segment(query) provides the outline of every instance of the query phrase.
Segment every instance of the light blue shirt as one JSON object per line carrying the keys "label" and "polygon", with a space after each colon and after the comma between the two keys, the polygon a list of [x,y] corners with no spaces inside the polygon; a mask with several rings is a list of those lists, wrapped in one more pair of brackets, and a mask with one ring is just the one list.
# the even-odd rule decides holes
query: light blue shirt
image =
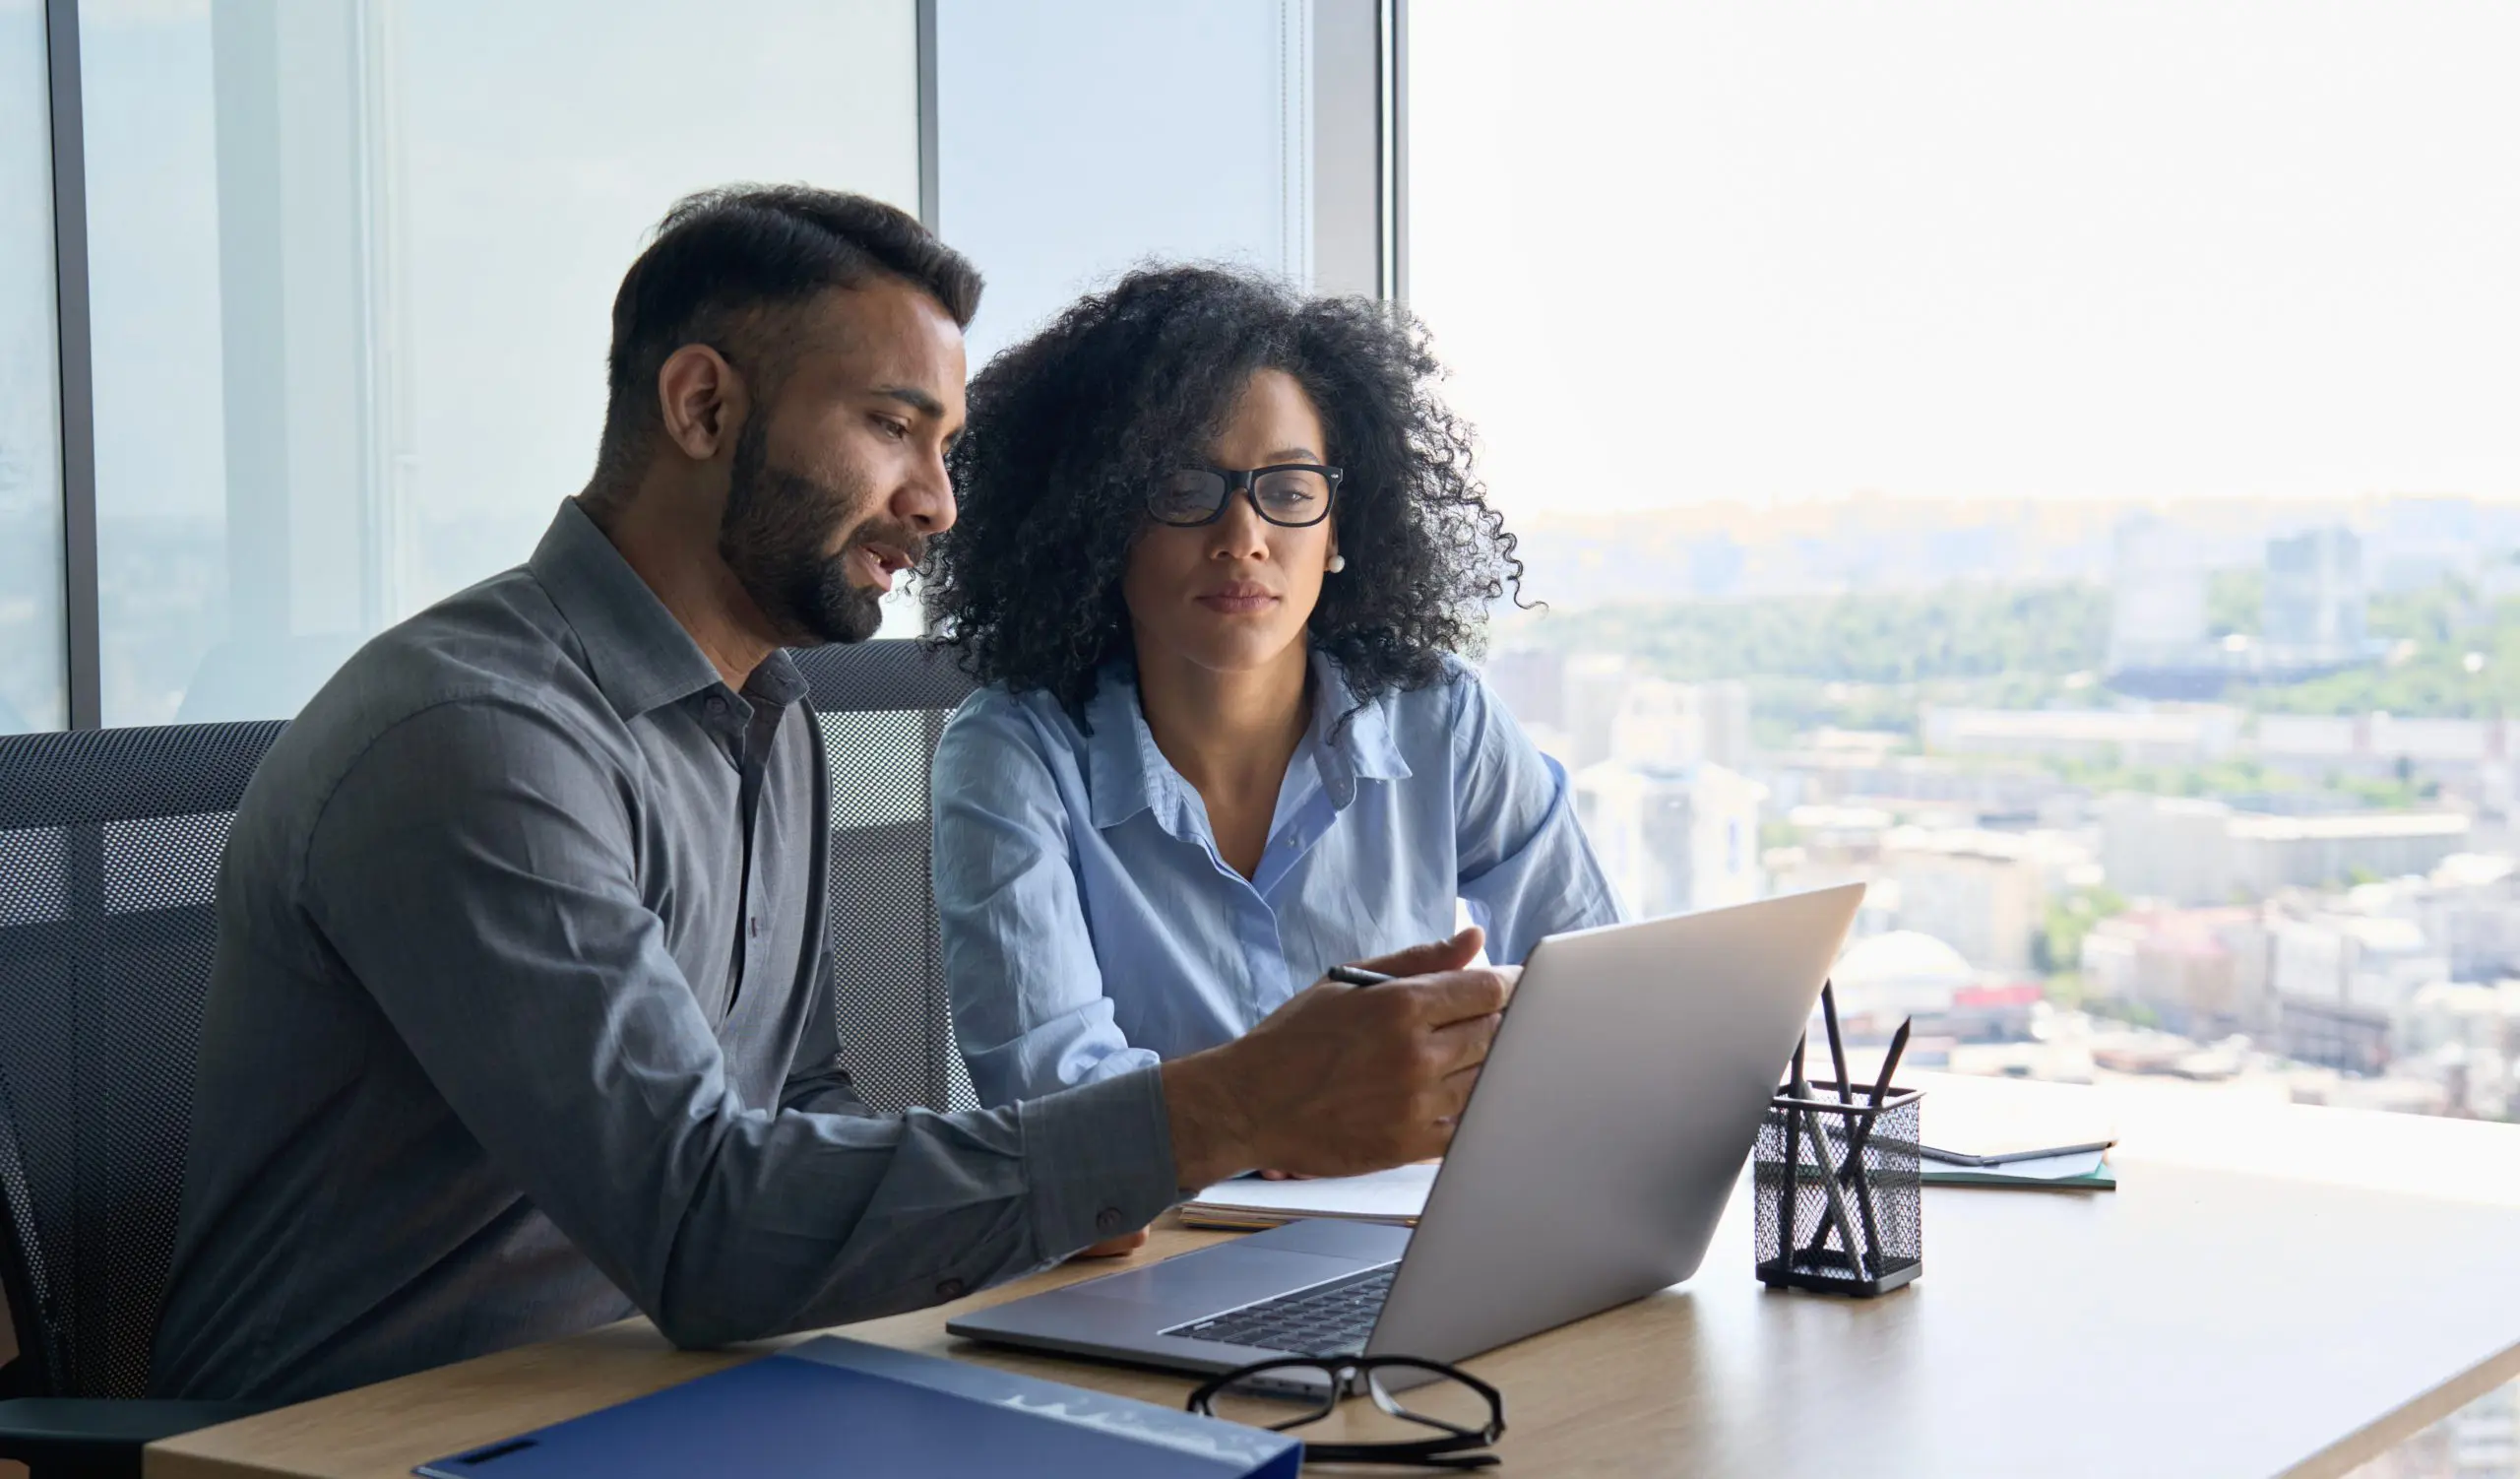
{"label": "light blue shirt", "polygon": [[1157,749],[1126,666],[1105,670],[1081,729],[1053,696],[989,688],[970,698],[945,729],[935,760],[934,887],[957,1028],[978,1097],[993,1106],[1126,1072],[1234,1039],[1330,967],[1451,934],[1461,899],[1487,932],[1490,959],[1517,964],[1544,935],[1617,920],[1615,897],[1580,832],[1564,770],[1537,750],[1472,670],[1451,659],[1437,683],[1359,703],[1332,659],[1314,656],[1314,722],[1290,762],[1260,865],[1248,880],[1220,859],[1201,798]]}

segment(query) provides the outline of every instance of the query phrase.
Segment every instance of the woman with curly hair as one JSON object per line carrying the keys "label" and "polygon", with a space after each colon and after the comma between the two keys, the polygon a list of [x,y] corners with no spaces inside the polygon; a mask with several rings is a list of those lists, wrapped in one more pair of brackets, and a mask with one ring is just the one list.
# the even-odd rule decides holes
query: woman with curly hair
{"label": "woman with curly hair", "polygon": [[1331,967],[1450,933],[1465,899],[1498,963],[1517,963],[1544,934],[1614,921],[1613,895],[1578,829],[1567,783],[1455,653],[1477,644],[1484,607],[1521,574],[1512,540],[1471,477],[1468,430],[1432,397],[1439,369],[1420,332],[1398,310],[1359,299],[1308,299],[1239,271],[1178,267],[1139,271],[994,359],[971,385],[969,427],[948,458],[960,500],[958,523],[933,544],[924,598],[939,636],[985,685],[949,722],[935,758],[934,881],[957,1024],[976,1091],[990,1105],[1038,1095],[1231,1040]]}

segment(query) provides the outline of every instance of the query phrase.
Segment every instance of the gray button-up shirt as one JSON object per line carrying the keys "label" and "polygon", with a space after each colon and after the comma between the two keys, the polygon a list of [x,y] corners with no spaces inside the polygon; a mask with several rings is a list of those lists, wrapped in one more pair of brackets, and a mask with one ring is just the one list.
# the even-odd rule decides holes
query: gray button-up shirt
{"label": "gray button-up shirt", "polygon": [[156,1386],[164,1395],[298,1399],[646,1312],[677,1342],[718,1343],[866,1318],[945,1300],[1150,1219],[1175,1198],[1167,1118],[1152,1071],[989,1113],[872,1117],[841,1070],[822,915],[821,773],[800,675],[777,654],[736,693],[579,507],[567,503],[531,560],[388,630],[351,659],[271,749],[236,815],[217,892],[220,925],[175,1255],[156,1351]]}

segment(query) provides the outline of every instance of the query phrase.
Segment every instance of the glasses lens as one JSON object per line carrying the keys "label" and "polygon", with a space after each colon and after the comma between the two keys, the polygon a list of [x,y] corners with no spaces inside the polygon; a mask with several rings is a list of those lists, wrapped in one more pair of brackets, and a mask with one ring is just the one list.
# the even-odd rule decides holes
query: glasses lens
{"label": "glasses lens", "polygon": [[1488,1396],[1438,1368],[1402,1363],[1379,1367],[1367,1374],[1369,1392],[1376,1406],[1395,1417],[1428,1428],[1454,1434],[1489,1434],[1501,1427],[1501,1414],[1496,1412]]}
{"label": "glasses lens", "polygon": [[1277,1429],[1313,1421],[1331,1411],[1336,1401],[1327,1372],[1312,1368],[1278,1369],[1238,1380],[1223,1387],[1212,1400],[1211,1409],[1215,1417],[1254,1427]]}
{"label": "glasses lens", "polygon": [[1150,513],[1160,521],[1169,523],[1198,523],[1215,514],[1227,491],[1226,481],[1215,472],[1185,469],[1165,475],[1149,497]]}
{"label": "glasses lens", "polygon": [[1307,470],[1281,469],[1263,472],[1254,480],[1254,492],[1263,514],[1271,521],[1289,525],[1306,525],[1319,521],[1328,510],[1331,494],[1329,482],[1321,473]]}

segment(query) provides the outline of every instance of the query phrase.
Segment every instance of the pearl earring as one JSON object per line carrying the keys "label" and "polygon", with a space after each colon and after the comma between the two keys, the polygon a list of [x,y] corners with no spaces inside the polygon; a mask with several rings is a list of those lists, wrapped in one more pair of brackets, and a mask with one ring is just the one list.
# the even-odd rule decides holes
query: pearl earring
{"label": "pearl earring", "polygon": [[1329,557],[1325,567],[1327,572],[1333,574],[1340,573],[1346,568],[1347,562],[1344,555],[1335,553]]}

